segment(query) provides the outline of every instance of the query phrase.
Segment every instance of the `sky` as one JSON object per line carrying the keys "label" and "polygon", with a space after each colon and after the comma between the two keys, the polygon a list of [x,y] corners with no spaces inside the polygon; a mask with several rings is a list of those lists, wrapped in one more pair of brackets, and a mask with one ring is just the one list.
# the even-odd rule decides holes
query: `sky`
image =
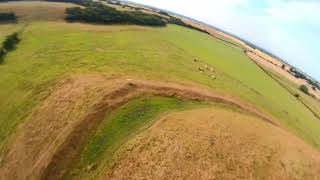
{"label": "sky", "polygon": [[320,0],[195,0],[131,0],[131,1],[156,7],[172,11],[207,23],[229,32],[247,40],[263,48],[280,57],[289,63],[293,65],[320,81]]}

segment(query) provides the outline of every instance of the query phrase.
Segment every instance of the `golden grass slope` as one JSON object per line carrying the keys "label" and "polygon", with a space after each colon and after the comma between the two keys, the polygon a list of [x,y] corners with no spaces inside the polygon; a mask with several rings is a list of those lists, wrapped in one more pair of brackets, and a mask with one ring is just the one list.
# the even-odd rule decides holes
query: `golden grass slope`
{"label": "golden grass slope", "polygon": [[304,142],[296,137],[280,128],[262,121],[255,117],[236,111],[219,107],[211,108],[197,109],[174,113],[164,117],[150,128],[138,135],[127,143],[118,153],[117,162],[111,169],[106,169],[106,174],[103,179],[198,179],[299,179],[318,179],[320,172],[320,153]]}

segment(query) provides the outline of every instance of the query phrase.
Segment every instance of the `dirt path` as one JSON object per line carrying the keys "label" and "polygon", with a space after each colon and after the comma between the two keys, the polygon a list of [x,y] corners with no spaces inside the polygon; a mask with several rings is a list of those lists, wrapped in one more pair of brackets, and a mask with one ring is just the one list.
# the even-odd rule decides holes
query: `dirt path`
{"label": "dirt path", "polygon": [[193,100],[221,102],[241,109],[260,118],[273,125],[277,126],[276,121],[269,116],[259,111],[251,105],[235,98],[226,95],[218,94],[208,90],[191,86],[171,83],[125,79],[109,78],[98,75],[92,75],[68,79],[60,82],[45,101],[34,110],[26,124],[20,127],[15,138],[6,154],[2,159],[0,166],[0,176],[6,179],[26,179],[50,178],[55,179],[61,177],[72,163],[85,143],[89,134],[95,130],[104,116],[116,108],[135,98],[144,94],[149,94],[159,96],[183,98]]}

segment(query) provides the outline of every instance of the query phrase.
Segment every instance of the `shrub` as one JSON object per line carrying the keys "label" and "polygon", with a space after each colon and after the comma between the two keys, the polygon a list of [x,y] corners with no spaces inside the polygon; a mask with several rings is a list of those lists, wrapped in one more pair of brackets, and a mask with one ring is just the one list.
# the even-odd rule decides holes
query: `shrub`
{"label": "shrub", "polygon": [[6,37],[5,41],[3,43],[3,47],[6,51],[10,51],[14,50],[14,49],[16,45],[20,40],[19,41],[18,32],[17,34],[16,32]]}
{"label": "shrub", "polygon": [[305,85],[301,85],[299,89],[306,94],[309,95],[309,90],[307,86]]}
{"label": "shrub", "polygon": [[301,96],[298,94],[293,95],[297,98],[299,98]]}

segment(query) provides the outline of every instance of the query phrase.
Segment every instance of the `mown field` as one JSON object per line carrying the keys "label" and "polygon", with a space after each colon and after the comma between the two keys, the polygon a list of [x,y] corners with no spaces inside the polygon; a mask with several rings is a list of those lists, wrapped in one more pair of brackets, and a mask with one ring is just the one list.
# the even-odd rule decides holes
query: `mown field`
{"label": "mown field", "polygon": [[[234,96],[252,104],[262,111],[274,117],[279,124],[314,147],[320,150],[320,121],[302,104],[293,96],[259,68],[239,49],[223,42],[207,34],[173,25],[169,25],[164,28],[158,28],[127,25],[99,25],[76,23],[67,23],[62,20],[61,9],[57,14],[43,13],[39,14],[35,11],[28,11],[28,17],[24,17],[25,12],[21,12],[20,3],[11,3],[7,4],[0,4],[0,12],[11,6],[10,10],[17,11],[20,16],[17,24],[0,24],[0,41],[4,39],[6,35],[18,31],[21,39],[15,51],[9,53],[5,58],[5,63],[0,66],[0,149],[5,150],[19,125],[24,124],[33,109],[50,94],[55,83],[69,76],[88,74],[102,74],[107,76],[176,82],[190,84],[211,89],[217,92]],[[99,133],[103,134],[103,127],[92,141],[92,148],[87,150],[87,155],[83,155],[90,161],[92,152],[99,151],[94,144],[99,138]],[[162,112],[175,107],[170,105],[172,100],[166,100],[165,104],[159,104],[159,109],[150,114]],[[57,3],[41,3],[42,9],[51,9],[53,5],[62,9],[68,5]],[[30,7],[36,7],[40,5],[36,2],[24,5]],[[113,118],[126,120],[126,116],[121,114]],[[135,101],[130,107],[138,106],[141,101]],[[112,125],[107,124],[105,129]]]}

